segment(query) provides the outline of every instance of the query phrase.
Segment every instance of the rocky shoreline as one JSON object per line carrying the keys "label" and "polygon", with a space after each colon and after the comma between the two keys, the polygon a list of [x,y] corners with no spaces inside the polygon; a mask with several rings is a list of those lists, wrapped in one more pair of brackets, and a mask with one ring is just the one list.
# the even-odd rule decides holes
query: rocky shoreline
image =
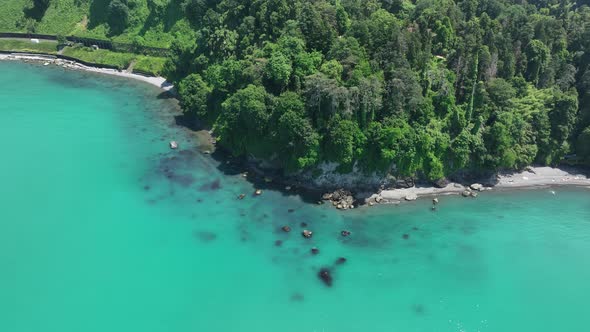
{"label": "rocky shoreline", "polygon": [[[340,174],[335,171],[337,164],[320,164],[321,175],[316,177],[312,172],[305,172],[292,176],[282,176],[280,171],[262,161],[252,159],[244,161],[242,166],[254,174],[249,180],[267,183],[273,182],[272,188],[286,192],[300,194],[320,204],[328,202],[337,209],[347,210],[363,206],[373,206],[379,204],[398,204],[424,198],[435,198],[440,196],[455,195],[474,198],[481,192],[492,190],[531,189],[542,187],[569,186],[590,187],[590,177],[578,169],[566,167],[562,168],[542,167],[527,167],[524,171],[500,173],[486,178],[473,178],[474,182],[461,181],[461,183],[444,181],[435,185],[424,183],[415,183],[413,179],[392,179],[374,174],[368,176],[355,169],[351,174]],[[165,91],[171,91],[174,87],[162,77],[151,77],[109,69],[90,67],[74,61],[60,59],[54,56],[14,53],[16,54],[0,54],[0,60],[13,60],[59,66],[65,69],[80,70],[135,79],[154,85]],[[215,151],[215,140],[211,132],[207,134],[209,145],[202,153],[209,154]]]}

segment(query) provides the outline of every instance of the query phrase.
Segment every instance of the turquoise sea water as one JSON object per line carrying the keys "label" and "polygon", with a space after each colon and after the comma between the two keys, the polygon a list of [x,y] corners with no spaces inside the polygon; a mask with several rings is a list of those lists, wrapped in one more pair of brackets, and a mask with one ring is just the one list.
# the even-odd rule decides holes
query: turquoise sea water
{"label": "turquoise sea water", "polygon": [[[198,152],[198,142],[194,135],[175,125],[177,109],[172,101],[157,97],[160,91],[144,84],[122,79],[11,62],[0,63],[0,331],[20,332],[139,331],[294,331],[326,332],[370,331],[586,331],[590,325],[588,302],[590,291],[590,189],[560,189],[507,193],[486,193],[475,199],[443,197],[437,212],[431,212],[428,200],[396,207],[363,208],[342,213],[328,207],[304,203],[298,196],[267,190],[259,197],[253,197],[254,186],[226,165]],[[321,267],[332,268],[333,287],[326,287],[316,276]],[[300,236],[302,221],[315,233],[311,240]],[[180,151],[169,151],[168,140],[179,140]],[[339,235],[343,228],[353,232],[347,239]],[[279,229],[288,224],[294,229],[287,235]],[[308,252],[313,245],[321,250],[316,257]],[[239,193],[249,193],[243,201],[235,200]],[[344,264],[334,264],[339,256],[348,259]]]}

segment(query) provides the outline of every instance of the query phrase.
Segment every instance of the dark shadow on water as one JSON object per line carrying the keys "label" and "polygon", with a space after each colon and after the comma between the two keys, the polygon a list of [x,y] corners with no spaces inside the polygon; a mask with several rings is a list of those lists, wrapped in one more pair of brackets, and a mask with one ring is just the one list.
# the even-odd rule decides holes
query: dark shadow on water
{"label": "dark shadow on water", "polygon": [[[291,183],[290,179],[283,174],[282,170],[270,170],[266,169],[263,171],[257,168],[255,164],[250,162],[245,158],[232,156],[232,154],[220,147],[216,147],[209,156],[218,163],[217,168],[223,175],[230,176],[236,176],[247,172],[248,176],[244,179],[251,183],[256,189],[278,191],[284,196],[299,196],[304,203],[316,204],[321,200],[321,196],[324,192],[320,190],[316,190],[304,188]],[[176,125],[195,132],[199,131],[210,130],[210,126],[208,126],[202,121],[193,115],[182,114],[174,117]],[[206,145],[205,142],[200,142],[202,146]],[[289,186],[290,190],[285,189]],[[271,179],[270,183],[267,179]],[[248,195],[251,193],[243,193]]]}

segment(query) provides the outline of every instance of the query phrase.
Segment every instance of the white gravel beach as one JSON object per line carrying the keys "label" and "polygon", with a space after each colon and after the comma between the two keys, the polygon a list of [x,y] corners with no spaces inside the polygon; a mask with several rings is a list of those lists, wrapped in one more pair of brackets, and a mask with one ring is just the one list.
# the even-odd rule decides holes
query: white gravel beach
{"label": "white gravel beach", "polygon": [[377,194],[373,195],[366,200],[384,203],[399,203],[402,201],[411,201],[421,198],[430,198],[438,196],[451,195],[466,195],[473,196],[482,191],[495,190],[520,189],[526,189],[567,185],[585,187],[590,188],[590,179],[586,175],[580,174],[575,171],[549,167],[529,167],[526,171],[511,173],[502,173],[497,175],[497,182],[494,186],[489,186],[475,184],[466,186],[456,183],[449,183],[445,188],[438,188],[430,186],[416,186],[404,189],[384,190]]}
{"label": "white gravel beach", "polygon": [[0,54],[0,60],[9,60],[32,61],[49,65],[57,65],[68,69],[81,70],[128,78],[134,79],[148,83],[158,87],[165,91],[171,90],[174,86],[163,77],[154,77],[148,76],[110,69],[87,66],[77,62],[62,59],[49,55],[40,55],[28,54],[15,53],[11,54]]}

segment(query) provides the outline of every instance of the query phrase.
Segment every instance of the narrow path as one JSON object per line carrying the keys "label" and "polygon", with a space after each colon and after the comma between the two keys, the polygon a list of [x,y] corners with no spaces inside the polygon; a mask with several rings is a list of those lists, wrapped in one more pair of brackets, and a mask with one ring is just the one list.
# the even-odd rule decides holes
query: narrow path
{"label": "narrow path", "polygon": [[132,60],[129,65],[127,69],[124,71],[127,73],[132,73],[133,71],[134,65],[136,64],[136,60]]}

